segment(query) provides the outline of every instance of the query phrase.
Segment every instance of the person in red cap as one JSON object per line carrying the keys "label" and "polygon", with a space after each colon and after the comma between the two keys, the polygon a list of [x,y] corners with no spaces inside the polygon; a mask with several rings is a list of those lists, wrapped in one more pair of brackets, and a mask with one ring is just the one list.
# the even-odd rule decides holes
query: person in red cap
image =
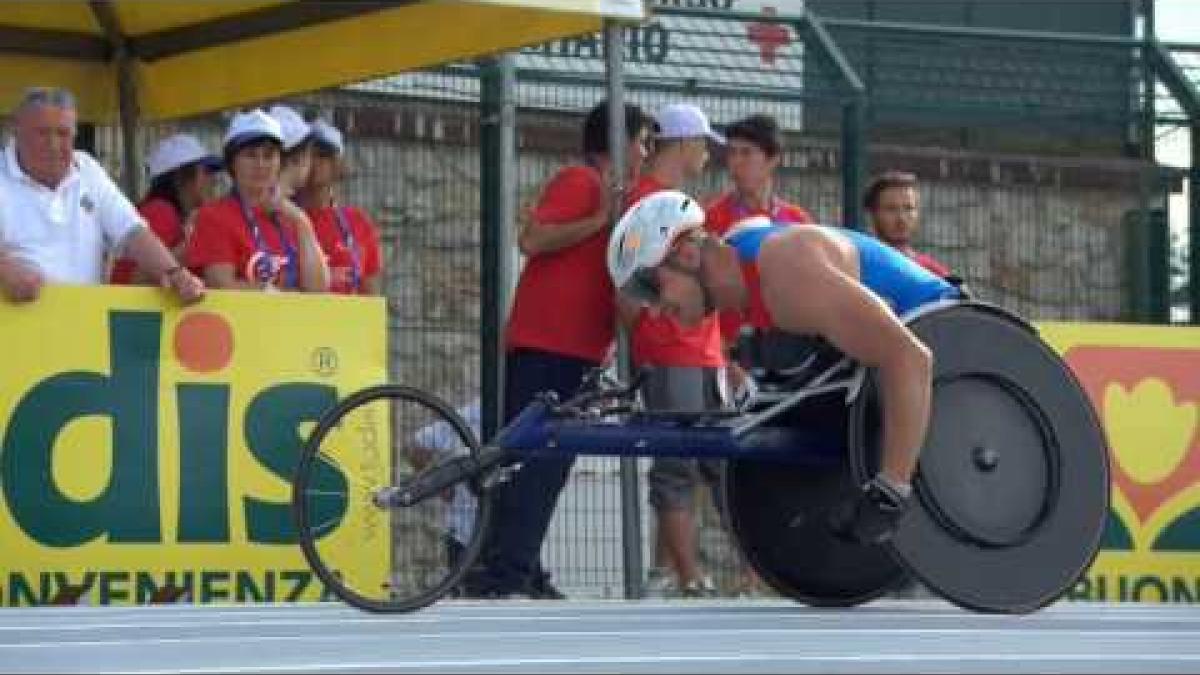
{"label": "person in red cap", "polygon": [[328,270],[311,222],[305,213],[279,192],[279,178],[283,140],[279,123],[260,109],[237,114],[232,120],[224,144],[225,164],[234,184],[229,196],[202,207],[197,213],[195,229],[185,251],[187,266],[202,270],[206,283],[215,288],[257,290],[287,290],[321,292],[328,290]]}
{"label": "person in red cap", "polygon": [[312,220],[319,243],[326,256],[330,274],[330,291],[335,293],[379,295],[382,288],[382,257],[378,228],[362,209],[340,203],[336,193],[336,184],[341,180],[344,170],[344,144],[342,132],[323,120],[317,119],[312,124],[314,146],[312,163],[307,182],[296,195],[296,200]]}
{"label": "person in red cap", "polygon": [[888,171],[875,178],[868,186],[864,196],[864,204],[872,230],[879,239],[907,255],[924,268],[941,277],[948,277],[950,269],[931,255],[917,251],[912,244],[912,239],[918,227],[919,207],[918,183],[915,175],[907,172]]}
{"label": "person in red cap", "polygon": [[[148,159],[147,166],[151,183],[149,189],[137,208],[151,230],[177,258],[181,258],[188,238],[194,225],[194,215],[198,208],[215,198],[215,176],[222,168],[221,159],[206,148],[200,141],[190,134],[178,133],[163,139],[155,148]],[[152,279],[127,256],[123,256],[114,263],[110,278],[113,284],[153,283]]]}

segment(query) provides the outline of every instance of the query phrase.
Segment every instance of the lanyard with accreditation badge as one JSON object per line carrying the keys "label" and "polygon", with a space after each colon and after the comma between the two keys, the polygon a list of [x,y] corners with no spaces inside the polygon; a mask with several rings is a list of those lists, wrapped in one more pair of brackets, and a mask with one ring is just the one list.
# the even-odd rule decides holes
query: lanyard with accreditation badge
{"label": "lanyard with accreditation badge", "polygon": [[333,206],[333,212],[344,243],[350,254],[351,262],[351,291],[360,291],[360,259],[353,231],[345,212],[345,207],[339,206]]}
{"label": "lanyard with accreditation badge", "polygon": [[[735,221],[745,217],[756,215],[762,211],[751,209],[740,194],[735,194],[733,207],[732,209]],[[783,201],[775,196],[773,194],[769,199],[770,206],[765,210],[765,214],[769,217],[771,221],[776,222],[780,220],[779,216],[783,208]]]}
{"label": "lanyard with accreditation badge", "polygon": [[[296,250],[288,239],[281,223],[277,212],[271,212],[270,216],[279,237],[285,258],[286,288],[298,289],[298,274],[296,256]],[[234,190],[232,194],[237,202],[254,239],[258,254],[265,260],[269,260],[272,253],[264,239],[258,223],[253,214],[252,210],[238,192]],[[263,281],[270,281],[270,279],[259,279]]]}

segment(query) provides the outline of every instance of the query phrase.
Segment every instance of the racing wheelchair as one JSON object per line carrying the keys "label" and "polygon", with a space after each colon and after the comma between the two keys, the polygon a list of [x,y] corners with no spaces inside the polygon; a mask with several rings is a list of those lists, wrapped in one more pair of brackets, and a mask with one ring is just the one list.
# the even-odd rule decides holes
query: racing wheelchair
{"label": "racing wheelchair", "polygon": [[712,412],[646,412],[637,404],[637,379],[625,385],[595,371],[567,401],[545,394],[527,406],[484,448],[458,411],[423,391],[397,385],[375,386],[350,395],[321,417],[305,444],[294,481],[293,510],[300,546],[310,566],[333,594],[357,608],[379,612],[412,611],[452,593],[480,555],[491,517],[490,489],[525,458],[550,454],[725,458],[722,486],[728,525],[742,554],[764,581],[780,595],[816,607],[846,607],[874,600],[915,576],[931,591],[962,607],[982,612],[1023,613],[1048,605],[1074,584],[1095,557],[1109,509],[1109,455],[1103,431],[1089,400],[1066,365],[1023,319],[980,301],[954,300],[923,307],[904,320],[932,351],[935,363],[931,420],[914,483],[914,497],[893,538],[883,544],[860,544],[832,532],[829,511],[876,473],[880,450],[880,397],[875,374],[823,343],[799,348],[768,348],[751,362],[761,392],[749,409]]}

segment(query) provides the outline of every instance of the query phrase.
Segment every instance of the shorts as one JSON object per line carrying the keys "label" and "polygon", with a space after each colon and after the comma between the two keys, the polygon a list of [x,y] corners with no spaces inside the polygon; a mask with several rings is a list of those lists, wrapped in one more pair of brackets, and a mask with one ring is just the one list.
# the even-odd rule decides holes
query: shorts
{"label": "shorts", "polygon": [[[642,386],[643,400],[648,410],[669,410],[690,411],[720,409],[727,400],[723,368],[671,367],[660,366],[655,368]],[[650,504],[657,510],[690,510],[694,508],[696,488],[701,478],[712,490],[715,504],[719,510],[720,482],[725,460],[675,457],[654,457],[647,478]]]}

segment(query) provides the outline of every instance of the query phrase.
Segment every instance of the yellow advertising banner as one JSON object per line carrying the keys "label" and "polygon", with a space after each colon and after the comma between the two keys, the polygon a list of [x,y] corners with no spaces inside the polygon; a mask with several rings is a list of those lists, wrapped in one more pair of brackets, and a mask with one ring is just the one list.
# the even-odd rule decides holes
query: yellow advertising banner
{"label": "yellow advertising banner", "polygon": [[1090,397],[1104,425],[1110,446],[1113,483],[1111,512],[1098,557],[1086,575],[1069,594],[1069,598],[1106,601],[1200,602],[1200,328],[1099,324],[1040,323],[1041,335],[1063,355]]}
{"label": "yellow advertising banner", "polygon": [[[199,602],[316,600],[326,594],[300,554],[292,522],[290,480],[304,439],[322,412],[351,391],[386,380],[385,307],[380,299],[214,291],[199,306],[180,308],[155,289],[51,287],[36,303],[18,306],[0,301],[0,326],[6,359],[0,390],[0,526],[0,606],[42,604],[73,594],[90,603],[142,603],[169,587]],[[357,493],[328,534],[354,552],[351,573],[380,574],[387,563],[386,541],[361,513],[367,506]]]}

